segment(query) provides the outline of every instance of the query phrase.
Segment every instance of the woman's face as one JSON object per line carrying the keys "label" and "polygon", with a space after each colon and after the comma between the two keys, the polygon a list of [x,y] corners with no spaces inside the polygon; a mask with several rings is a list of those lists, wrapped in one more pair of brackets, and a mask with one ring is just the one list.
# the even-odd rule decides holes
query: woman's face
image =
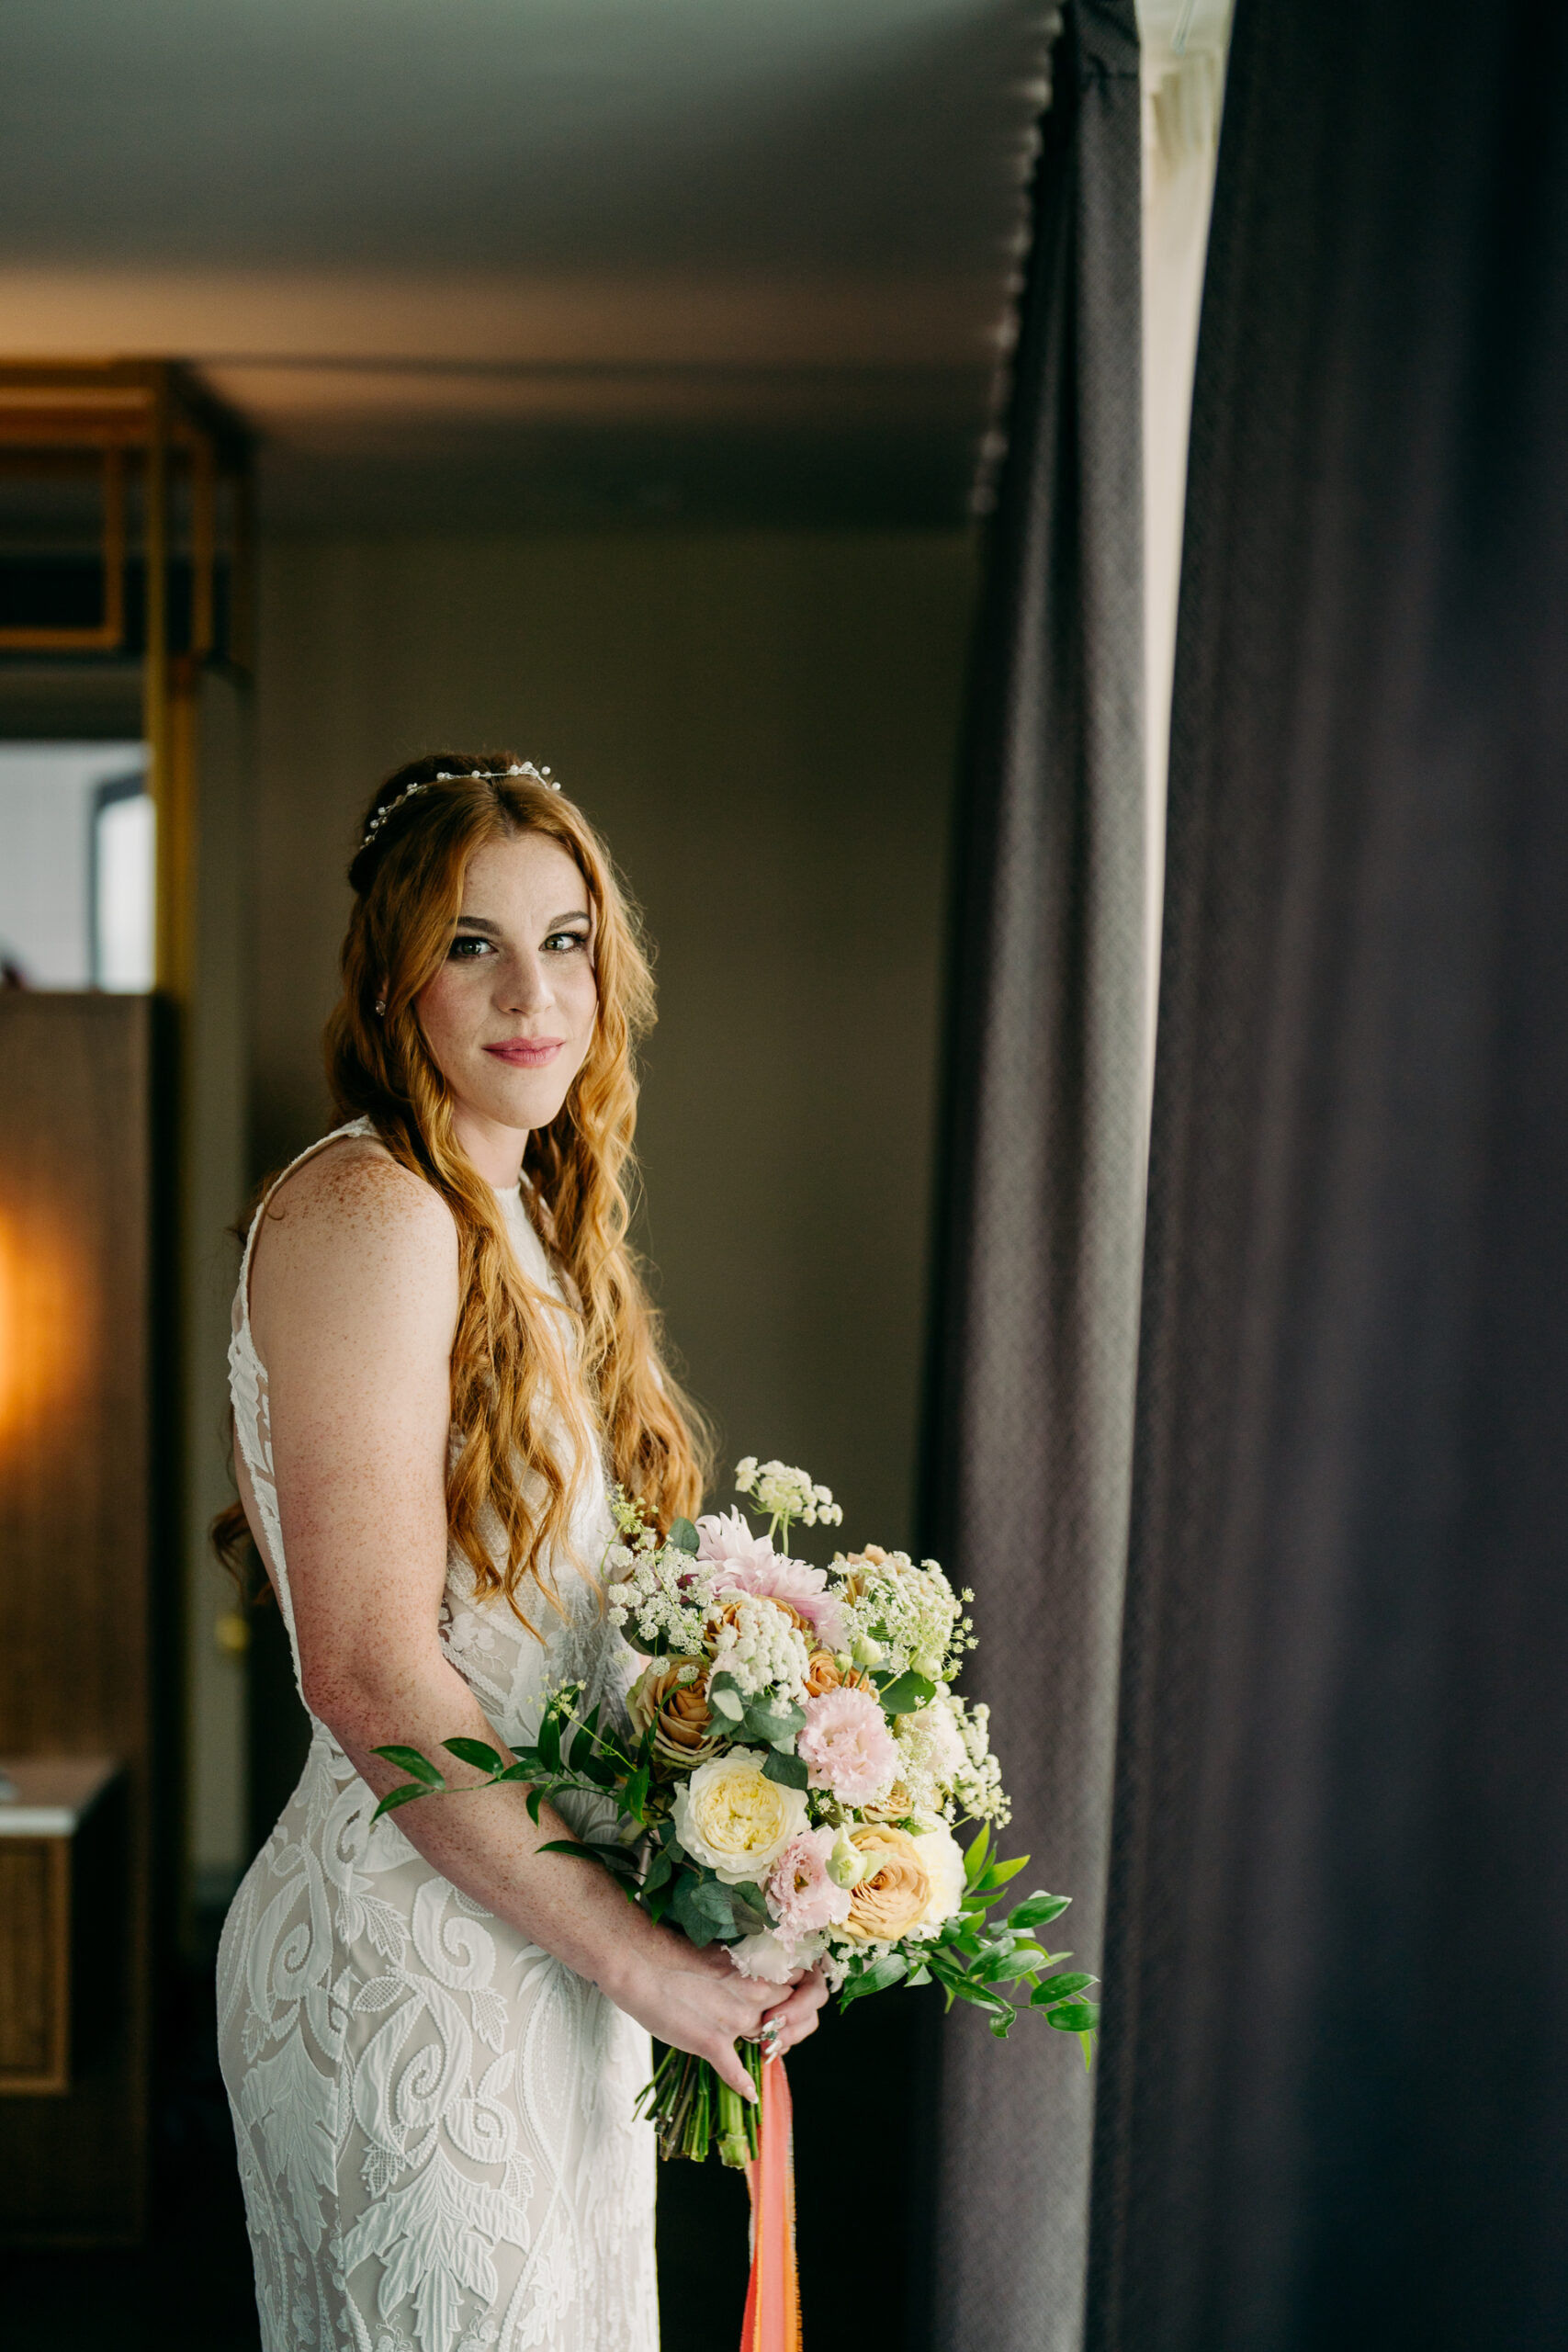
{"label": "woman's face", "polygon": [[527,1131],[547,1125],[559,1111],[592,1044],[598,1001],[590,897],[576,862],[555,840],[531,832],[490,842],[475,853],[467,869],[461,912],[444,964],[415,1001],[429,1048],[452,1091],[457,1137],[481,1174],[498,1184],[514,1181]]}

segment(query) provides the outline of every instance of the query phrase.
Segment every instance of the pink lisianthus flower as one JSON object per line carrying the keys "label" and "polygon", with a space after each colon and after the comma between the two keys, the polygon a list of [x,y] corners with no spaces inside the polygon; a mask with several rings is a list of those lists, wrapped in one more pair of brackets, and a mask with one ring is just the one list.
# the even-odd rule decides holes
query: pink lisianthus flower
{"label": "pink lisianthus flower", "polygon": [[828,1871],[828,1862],[837,1833],[829,1826],[801,1832],[785,1848],[768,1876],[766,1892],[781,1937],[790,1941],[817,1933],[847,1918],[851,1908],[850,1890],[836,1885]]}
{"label": "pink lisianthus flower", "polygon": [[838,1647],[840,1624],[840,1605],[827,1589],[827,1573],[804,1562],[776,1554],[766,1537],[754,1534],[739,1510],[721,1514],[706,1514],[696,1521],[699,1538],[698,1558],[721,1569],[720,1589],[784,1601],[814,1628],[818,1640],[829,1648]]}
{"label": "pink lisianthus flower", "polygon": [[806,1705],[807,1723],[796,1740],[796,1751],[807,1763],[811,1786],[828,1789],[840,1803],[853,1806],[874,1802],[886,1794],[897,1775],[899,1753],[877,1701],[863,1690],[840,1687],[810,1699]]}

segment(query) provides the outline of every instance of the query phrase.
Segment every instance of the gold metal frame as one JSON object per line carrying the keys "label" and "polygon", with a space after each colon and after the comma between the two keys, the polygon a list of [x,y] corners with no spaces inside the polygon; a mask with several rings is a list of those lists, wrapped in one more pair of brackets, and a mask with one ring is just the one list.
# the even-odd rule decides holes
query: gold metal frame
{"label": "gold metal frame", "polygon": [[[97,451],[101,462],[103,599],[101,621],[84,627],[0,626],[0,657],[129,654],[126,574],[132,553],[140,553],[144,568],[143,727],[157,825],[155,984],[160,991],[183,1000],[191,979],[195,847],[189,706],[200,667],[216,657],[217,567],[225,555],[230,565],[230,625],[224,659],[231,668],[249,670],[253,621],[250,445],[243,428],[184,367],[169,361],[0,362],[0,453],[36,454],[43,466]],[[170,565],[187,554],[192,571],[189,644],[177,653],[170,649]],[[139,531],[130,532],[128,487],[133,479],[140,490]],[[180,491],[188,491],[188,527],[184,530],[175,506]]]}

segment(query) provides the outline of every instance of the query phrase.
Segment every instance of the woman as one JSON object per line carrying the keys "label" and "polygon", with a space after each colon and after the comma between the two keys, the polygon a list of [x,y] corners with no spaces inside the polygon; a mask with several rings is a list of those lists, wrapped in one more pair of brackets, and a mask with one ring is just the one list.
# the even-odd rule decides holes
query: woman
{"label": "woman", "polygon": [[636,1662],[605,1623],[596,1572],[608,1539],[607,1477],[669,1515],[695,1512],[702,1479],[692,1416],[668,1372],[624,1229],[636,1094],[630,1048],[651,1017],[650,974],[603,846],[546,775],[508,757],[441,754],[400,769],[374,799],[349,876],[355,893],[327,1058],[344,1125],[299,1159],[265,1198],[247,1240],[231,1352],[241,1503],[288,1625],[313,1739],[301,1781],[233,1903],[220,1955],[220,2017],[267,2352],[344,2346],[361,2352],[650,2352],[657,2342],[651,2132],[632,2112],[650,2066],[649,2034],[701,2054],[749,2095],[735,2041],[767,2030],[781,2048],[812,2030],[822,1987],[756,1984],[631,1906],[598,1867],[540,1849],[590,1821],[544,1811],[536,1829],[517,1787],[423,1804],[369,1826],[376,1797],[400,1778],[372,1752],[398,1741],[432,1752],[457,1735],[515,1747],[534,1739],[546,1687],[580,1679],[586,1705],[619,1703]]}

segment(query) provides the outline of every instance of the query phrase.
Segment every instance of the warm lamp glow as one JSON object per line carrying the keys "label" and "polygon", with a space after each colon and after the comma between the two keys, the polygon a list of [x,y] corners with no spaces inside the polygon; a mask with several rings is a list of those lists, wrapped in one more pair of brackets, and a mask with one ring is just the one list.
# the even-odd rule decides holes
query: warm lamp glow
{"label": "warm lamp glow", "polygon": [[83,1310],[71,1252],[63,1238],[29,1216],[25,1228],[16,1217],[0,1214],[0,1441],[6,1440],[59,1408],[70,1395],[80,1362]]}

